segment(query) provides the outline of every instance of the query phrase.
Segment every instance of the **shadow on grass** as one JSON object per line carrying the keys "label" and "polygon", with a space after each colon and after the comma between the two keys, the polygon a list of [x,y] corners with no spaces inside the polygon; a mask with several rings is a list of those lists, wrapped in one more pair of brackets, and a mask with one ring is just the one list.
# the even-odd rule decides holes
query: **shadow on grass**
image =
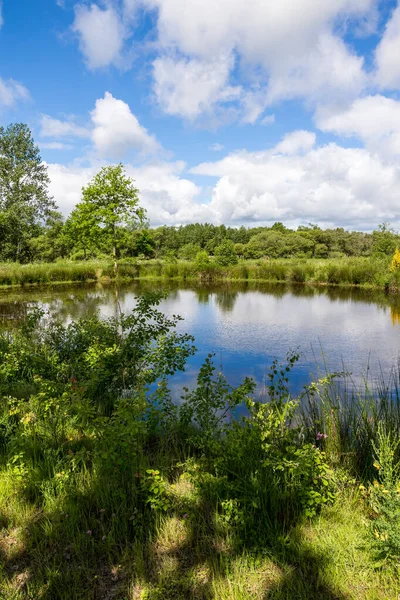
{"label": "shadow on grass", "polygon": [[[2,568],[0,572],[0,597],[5,600],[129,600],[143,598],[147,600],[224,599],[257,598],[261,600],[305,599],[345,600],[349,597],[328,584],[326,574],[330,559],[312,550],[301,534],[299,523],[293,522],[289,531],[277,526],[261,544],[258,534],[244,545],[220,524],[211,500],[201,496],[179,498],[166,516],[161,517],[148,509],[144,509],[145,518],[136,517],[138,482],[133,479],[133,487],[117,488],[108,478],[100,476],[84,491],[67,496],[54,507],[40,510],[28,495],[24,500],[29,516],[22,527],[13,528],[13,517],[7,515],[7,505],[2,515],[0,553]],[[264,578],[261,574],[254,590],[246,583],[245,565],[241,581],[235,581],[234,566],[250,556],[257,562],[267,558],[276,568],[275,575]],[[107,500],[107,510],[102,510],[101,501]]]}

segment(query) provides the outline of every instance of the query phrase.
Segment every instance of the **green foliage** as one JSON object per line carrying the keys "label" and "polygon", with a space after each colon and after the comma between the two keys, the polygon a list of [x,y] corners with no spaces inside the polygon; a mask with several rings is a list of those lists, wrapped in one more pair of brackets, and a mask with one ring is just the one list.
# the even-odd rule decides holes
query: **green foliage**
{"label": "green foliage", "polygon": [[40,232],[41,221],[46,218],[51,210],[55,208],[55,204],[48,192],[49,179],[46,166],[42,161],[39,153],[39,149],[35,144],[30,130],[26,125],[19,123],[10,125],[6,128],[0,126],[0,230],[1,254],[3,259],[10,259],[15,261],[28,262],[31,257],[29,245],[30,239],[37,236]]}
{"label": "green foliage", "polygon": [[391,228],[389,223],[383,223],[378,226],[378,229],[373,231],[372,235],[373,243],[373,250],[374,254],[378,255],[389,256],[393,254],[398,244],[398,236],[395,231]]}
{"label": "green foliage", "polygon": [[116,257],[119,249],[121,234],[120,229],[121,225],[131,229],[144,222],[145,211],[139,207],[138,190],[134,187],[133,180],[126,176],[123,165],[120,164],[116,166],[103,167],[87,186],[82,189],[82,200],[75,209],[76,219],[76,227],[81,229],[83,238],[88,243],[93,240],[93,236],[100,236],[110,245],[114,257]]}
{"label": "green foliage", "polygon": [[[3,541],[21,534],[24,543],[13,556],[13,544],[3,544],[0,595],[10,597],[21,590],[14,571],[21,565],[30,572],[29,584],[19,596],[63,598],[96,597],[115,588],[108,574],[104,585],[97,580],[117,565],[130,577],[121,579],[121,596],[132,585],[150,597],[192,597],[208,598],[208,587],[201,587],[206,569],[217,569],[210,574],[216,597],[229,598],[250,570],[246,562],[241,575],[232,569],[235,560],[253,559],[260,567],[259,598],[276,590],[292,597],[338,597],[328,594],[326,560],[318,561],[319,552],[336,552],[333,563],[351,546],[343,561],[353,565],[354,557],[373,574],[369,553],[361,550],[363,510],[353,502],[351,512],[342,512],[343,495],[333,504],[342,487],[353,485],[351,477],[328,467],[330,437],[315,439],[315,422],[301,422],[299,398],[290,396],[289,379],[299,355],[290,352],[283,366],[274,360],[267,375],[264,394],[254,398],[254,381],[247,379],[237,387],[230,386],[209,355],[201,368],[194,389],[184,391],[182,402],[174,404],[169,389],[170,378],[193,351],[192,338],[175,332],[178,318],[168,318],[157,311],[158,296],[140,298],[132,314],[109,320],[87,319],[64,326],[40,312],[31,313],[18,331],[0,336],[0,502]],[[398,557],[397,458],[398,443],[379,426],[374,449],[380,481],[368,497],[377,514],[371,528],[381,557]],[[265,561],[273,558],[276,577],[265,582]],[[254,583],[243,592],[242,598],[254,598]],[[233,583],[224,588],[222,582],[228,571]],[[291,576],[293,563],[297,565],[295,583]],[[329,381],[314,384],[317,390]],[[334,426],[319,430],[333,432]]]}
{"label": "green foliage", "polygon": [[235,250],[235,246],[231,240],[227,240],[216,247],[214,253],[217,264],[224,266],[228,266],[237,264],[238,260]]}
{"label": "green foliage", "polygon": [[375,459],[374,466],[377,473],[377,480],[366,489],[362,486],[370,506],[375,513],[375,517],[371,524],[371,535],[377,558],[383,562],[389,560],[398,565],[400,557],[400,469],[400,465],[396,456],[400,441],[389,432],[385,431],[385,425],[379,421],[378,426],[376,443],[372,441]]}
{"label": "green foliage", "polygon": [[196,269],[200,271],[202,271],[207,270],[210,265],[210,258],[208,254],[204,249],[196,254],[195,261]]}

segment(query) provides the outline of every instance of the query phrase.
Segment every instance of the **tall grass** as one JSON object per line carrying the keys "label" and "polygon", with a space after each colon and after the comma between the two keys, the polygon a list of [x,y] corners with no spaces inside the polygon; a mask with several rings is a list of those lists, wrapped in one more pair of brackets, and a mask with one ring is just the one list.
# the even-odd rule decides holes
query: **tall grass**
{"label": "tall grass", "polygon": [[66,261],[47,264],[41,263],[24,265],[9,263],[0,265],[0,286],[20,286],[38,284],[53,284],[59,282],[86,282],[108,279],[126,281],[135,279],[191,281],[201,282],[220,281],[259,281],[275,283],[356,286],[372,287],[396,291],[400,288],[400,273],[390,273],[387,261],[362,258],[342,258],[340,259],[285,259],[250,261],[243,261],[235,265],[223,267],[214,262],[200,268],[195,263],[187,261],[168,262],[160,260],[141,261],[137,260],[125,261],[121,260],[116,271],[113,264],[106,261],[92,261],[78,262]]}
{"label": "tall grass", "polygon": [[356,383],[351,375],[344,372],[333,378],[328,374],[307,388],[303,396],[300,406],[299,417],[314,439],[320,432],[328,436],[323,443],[331,464],[343,466],[350,470],[359,478],[370,479],[374,476],[374,456],[372,443],[377,441],[379,423],[383,426],[386,433],[397,438],[400,430],[400,365],[396,365],[386,380],[382,373],[378,380],[371,380],[366,376]]}
{"label": "tall grass", "polygon": [[[176,318],[169,319],[154,309],[154,298],[141,298],[130,316],[102,321],[95,317],[65,326],[42,318],[40,313],[32,314],[18,331],[0,334],[0,599],[95,600],[101,598],[139,600],[242,600],[261,599],[388,600],[400,593],[397,567],[378,569],[364,528],[369,516],[352,477],[368,474],[371,448],[378,426],[372,419],[395,431],[400,425],[398,372],[390,381],[356,388],[351,380],[339,387],[328,374],[307,389],[300,404],[289,395],[286,381],[296,357],[290,354],[287,369],[274,362],[270,370],[267,402],[256,402],[251,395],[254,385],[249,379],[232,389],[208,359],[202,366],[194,390],[185,390],[179,407],[172,403],[165,377],[184,367],[186,358],[193,353],[192,337],[175,333]],[[240,423],[225,417],[244,401],[249,413]]]}

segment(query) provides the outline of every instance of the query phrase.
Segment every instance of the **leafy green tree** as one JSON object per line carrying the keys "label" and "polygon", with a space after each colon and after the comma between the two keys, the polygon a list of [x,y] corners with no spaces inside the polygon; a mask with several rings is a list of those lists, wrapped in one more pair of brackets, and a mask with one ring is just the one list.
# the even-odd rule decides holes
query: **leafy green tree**
{"label": "leafy green tree", "polygon": [[181,247],[178,253],[180,259],[181,258],[187,260],[194,260],[196,256],[200,251],[201,249],[200,245],[191,243],[188,243]]}
{"label": "leafy green tree", "polygon": [[196,268],[200,271],[205,270],[209,267],[210,263],[210,259],[208,253],[204,250],[202,250],[197,253],[195,260]]}
{"label": "leafy green tree", "polygon": [[0,126],[0,236],[3,258],[10,259],[17,261],[26,259],[26,253],[29,246],[29,238],[37,236],[40,232],[40,225],[52,209],[56,207],[48,191],[49,179],[46,165],[42,162],[38,148],[35,144],[30,130],[27,125],[21,123],[11,124],[6,128]]}
{"label": "leafy green tree", "polygon": [[52,262],[60,257],[64,257],[67,253],[67,241],[64,234],[64,220],[62,214],[55,210],[50,211],[45,224],[40,235],[31,239],[30,244],[32,251],[33,259],[48,262]]}
{"label": "leafy green tree", "polygon": [[215,252],[215,256],[217,263],[223,266],[228,266],[232,265],[237,264],[238,258],[235,251],[235,247],[234,243],[230,240],[225,240],[223,243],[216,247]]}
{"label": "leafy green tree", "polygon": [[154,256],[155,242],[151,234],[148,230],[144,230],[137,233],[137,237],[135,241],[136,249],[136,255],[143,255],[149,258]]}
{"label": "leafy green tree", "polygon": [[378,255],[385,255],[389,256],[393,254],[399,242],[398,236],[396,234],[393,228],[391,228],[389,223],[383,223],[378,226],[378,229],[373,231],[372,235],[373,239],[373,252]]}
{"label": "leafy green tree", "polygon": [[110,249],[115,261],[117,257],[119,249],[122,227],[132,229],[144,223],[145,211],[139,205],[138,191],[135,187],[133,180],[126,176],[122,163],[115,166],[103,167],[82,191],[83,197],[77,208],[81,212],[81,216],[88,220],[87,234],[91,236],[98,226]]}
{"label": "leafy green tree", "polygon": [[98,248],[98,243],[101,237],[102,232],[95,214],[92,208],[88,203],[79,202],[69,216],[65,224],[64,231],[64,237],[69,248],[73,251],[83,253],[83,257],[85,261],[89,254],[94,254]]}

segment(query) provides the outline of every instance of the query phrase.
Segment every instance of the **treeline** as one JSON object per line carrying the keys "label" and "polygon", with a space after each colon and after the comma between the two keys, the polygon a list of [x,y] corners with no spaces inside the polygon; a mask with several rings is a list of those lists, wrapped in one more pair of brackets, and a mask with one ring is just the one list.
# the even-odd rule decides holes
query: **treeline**
{"label": "treeline", "polygon": [[112,256],[116,259],[135,258],[160,258],[168,261],[189,260],[204,264],[211,259],[224,266],[232,265],[243,259],[278,258],[325,258],[391,256],[400,244],[400,237],[386,222],[371,233],[351,232],[340,228],[324,230],[314,223],[292,230],[279,221],[270,227],[238,228],[195,223],[177,227],[169,226],[150,228],[144,211],[139,204],[139,191],[135,188],[133,180],[126,176],[123,165],[104,167],[82,191],[82,197],[66,221],[58,210],[56,202],[49,194],[48,187],[50,182],[45,165],[28,127],[23,124],[12,124],[6,128],[0,127],[0,260],[24,263],[37,262],[52,262],[62,259],[82,260]]}
{"label": "treeline", "polygon": [[[133,257],[144,258],[159,258],[169,260],[195,260],[198,255],[213,257],[226,264],[234,264],[240,259],[281,258],[330,258],[384,256],[392,256],[397,246],[400,246],[400,236],[386,224],[381,225],[371,233],[347,231],[342,228],[330,229],[322,229],[316,225],[302,226],[295,230],[286,227],[281,223],[275,223],[272,227],[236,228],[196,223],[178,227],[168,226],[130,230],[127,226],[118,228],[118,242],[117,257],[121,259]],[[75,260],[83,260],[91,258],[104,258],[110,255],[112,250],[108,237],[100,232],[89,239],[77,236],[70,217],[64,222],[61,216],[53,211],[43,226],[37,226],[37,233],[27,240],[19,254],[21,262],[45,261],[52,262],[60,258],[69,258]],[[7,246],[1,245],[0,260],[11,260],[13,255],[8,251]]]}

